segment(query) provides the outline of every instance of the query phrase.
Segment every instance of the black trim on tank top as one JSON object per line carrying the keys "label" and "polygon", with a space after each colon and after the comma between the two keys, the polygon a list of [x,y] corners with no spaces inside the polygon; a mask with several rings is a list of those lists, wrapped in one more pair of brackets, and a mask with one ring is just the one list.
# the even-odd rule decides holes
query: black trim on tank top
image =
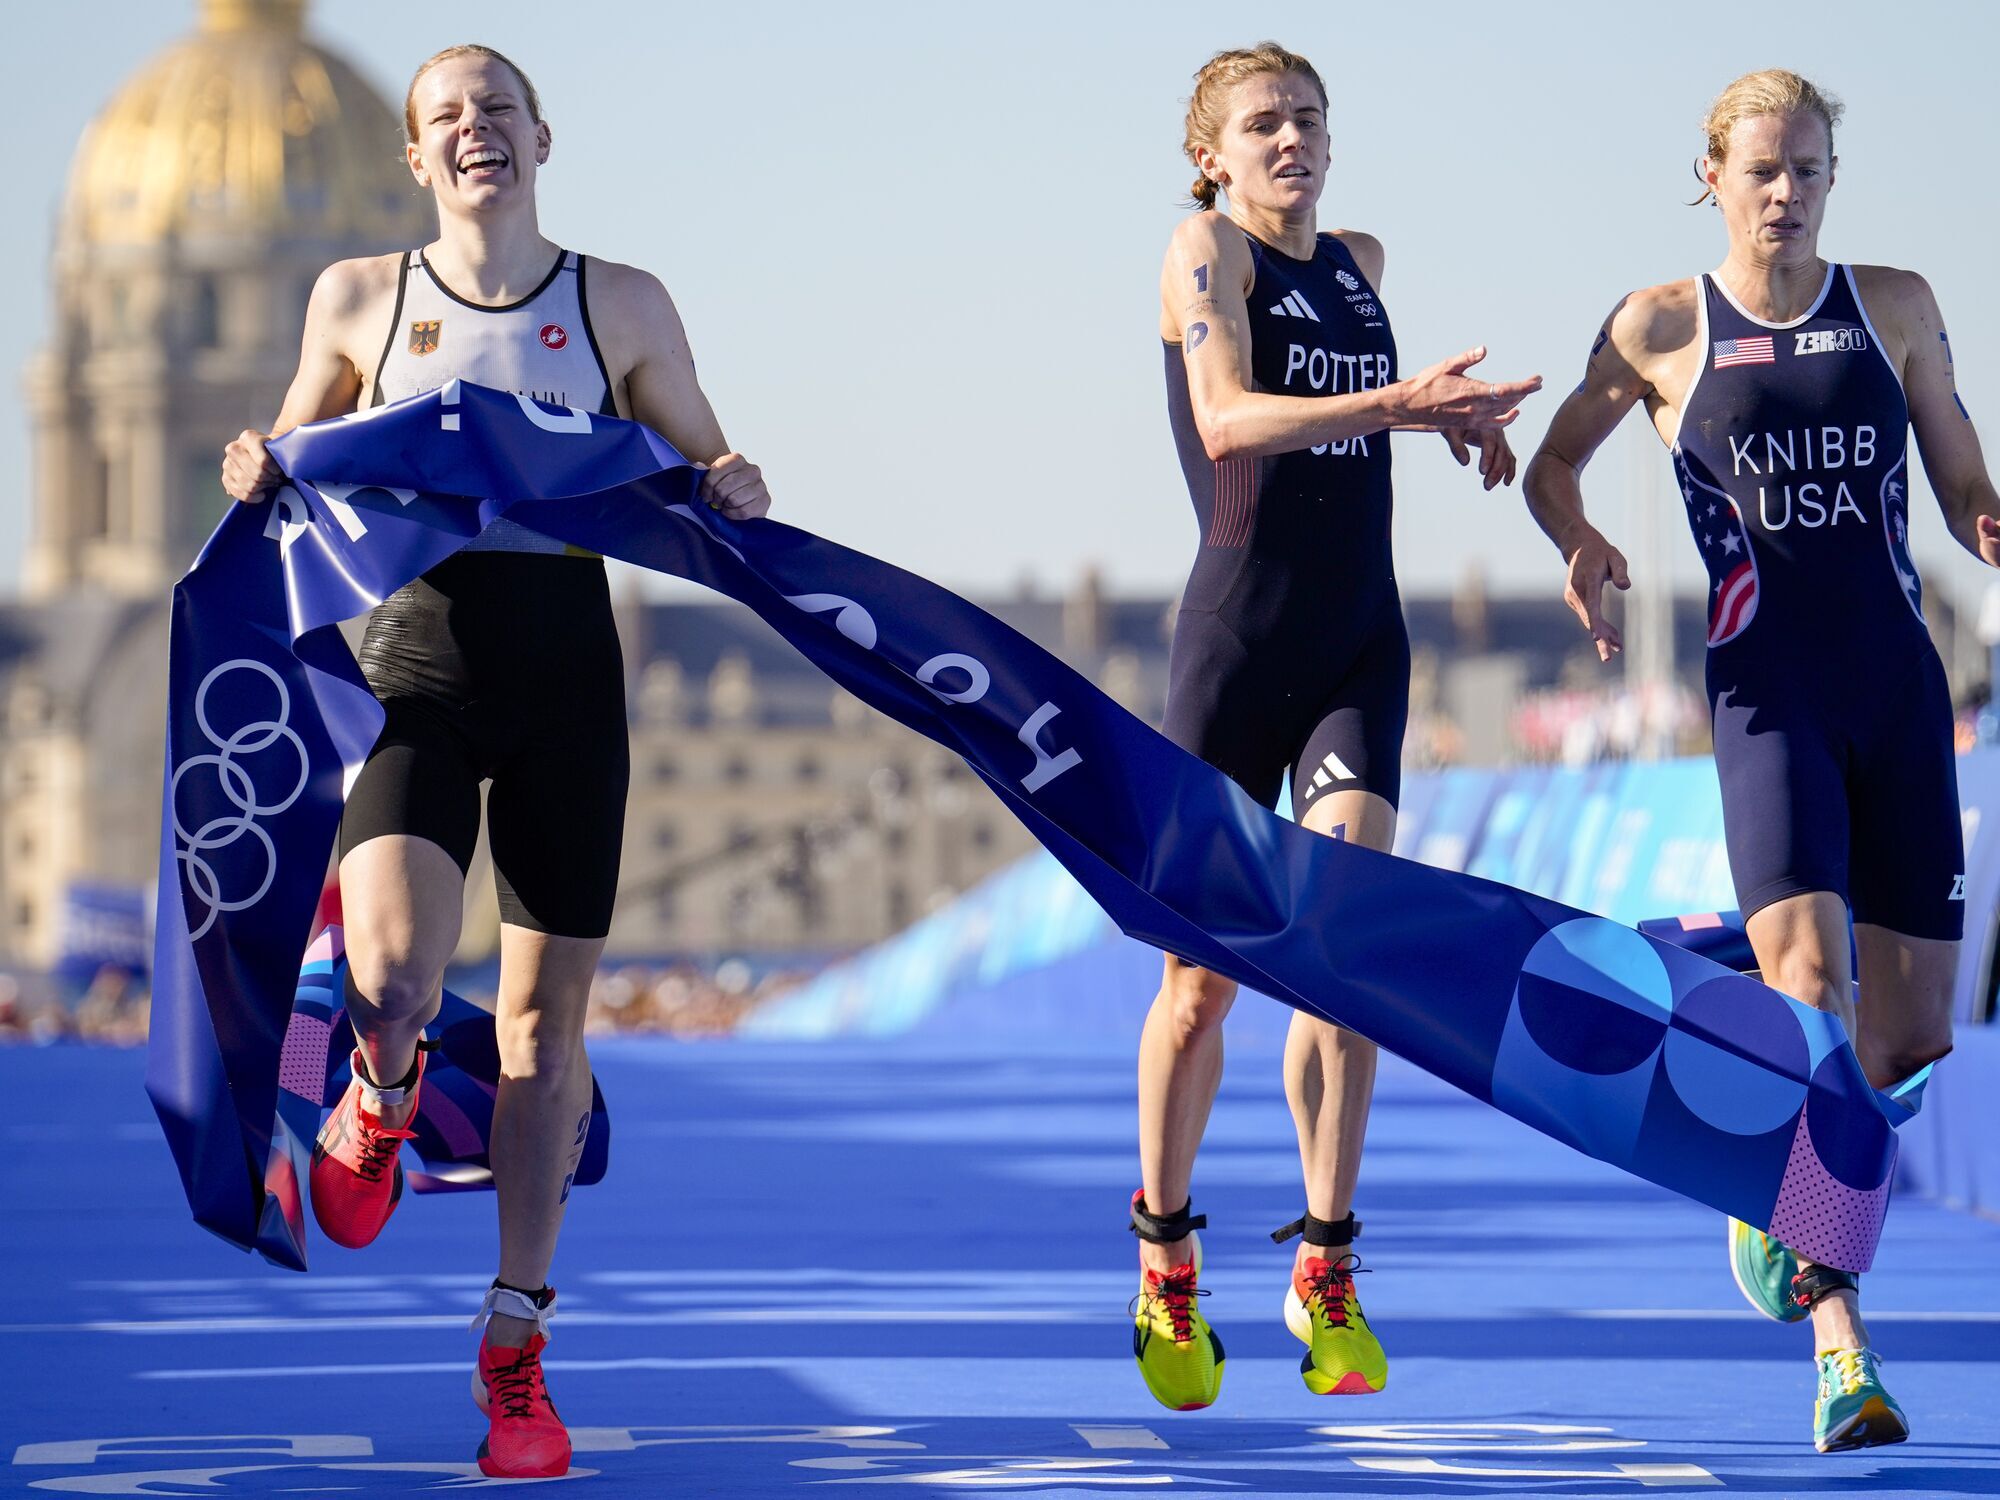
{"label": "black trim on tank top", "polygon": [[470,301],[453,291],[431,266],[422,250],[418,251],[420,262],[435,287],[451,300],[470,309],[483,312],[503,313],[526,307],[542,294],[565,268],[570,253],[559,248],[556,261],[542,280],[530,293],[511,303],[500,305],[482,304]]}
{"label": "black trim on tank top", "polygon": [[587,257],[579,252],[575,270],[577,281],[577,297],[586,336],[604,384],[605,392],[600,409],[601,414],[615,416],[617,412],[613,384],[594,332],[588,301],[585,271]]}
{"label": "black trim on tank top", "polygon": [[397,330],[400,326],[401,314],[404,305],[411,254],[406,253],[399,257],[399,269],[397,294],[388,332],[374,378],[371,407],[384,405],[381,381],[388,359],[393,351]]}

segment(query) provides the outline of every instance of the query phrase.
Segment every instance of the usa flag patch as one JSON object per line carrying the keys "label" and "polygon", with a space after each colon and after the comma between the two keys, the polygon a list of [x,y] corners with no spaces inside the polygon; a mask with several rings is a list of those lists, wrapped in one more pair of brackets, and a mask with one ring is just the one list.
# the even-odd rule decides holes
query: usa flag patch
{"label": "usa flag patch", "polygon": [[1718,369],[1741,365],[1775,363],[1774,341],[1772,335],[1763,335],[1714,341],[1713,368]]}

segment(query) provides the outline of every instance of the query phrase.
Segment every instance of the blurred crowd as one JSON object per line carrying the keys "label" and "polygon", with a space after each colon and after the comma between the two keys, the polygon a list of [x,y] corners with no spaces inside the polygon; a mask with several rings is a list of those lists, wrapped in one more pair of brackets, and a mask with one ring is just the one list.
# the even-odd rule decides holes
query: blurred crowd
{"label": "blurred crowd", "polygon": [[1647,752],[1670,756],[1701,752],[1708,747],[1710,727],[1706,703],[1685,684],[1677,683],[1578,690],[1562,688],[1523,693],[1514,709],[1509,729],[1520,763],[1577,766],[1636,758]]}
{"label": "blurred crowd", "polygon": [[[586,1022],[588,1035],[647,1033],[691,1037],[729,1034],[754,1007],[802,982],[809,974],[799,970],[772,971],[759,976],[745,960],[731,958],[709,968],[686,962],[621,965],[601,971],[592,985]],[[77,1041],[126,1046],[144,1044],[149,1016],[149,995],[144,982],[122,967],[105,966],[70,1004],[58,980],[0,973],[0,1044],[42,1044]],[[471,996],[479,1003],[490,1004],[490,997]]]}
{"label": "blurred crowd", "polygon": [[149,1016],[149,995],[145,984],[124,967],[107,965],[98,971],[73,1005],[66,1003],[58,983],[49,978],[0,974],[0,1043],[45,1044],[66,1039],[117,1045],[138,1045],[145,1040]]}
{"label": "blurred crowd", "polygon": [[585,1034],[661,1033],[679,1036],[723,1035],[732,1032],[745,1015],[763,1002],[800,984],[809,974],[795,970],[772,971],[757,979],[750,965],[742,959],[728,959],[709,970],[686,961],[660,965],[628,964],[600,971],[591,988]]}

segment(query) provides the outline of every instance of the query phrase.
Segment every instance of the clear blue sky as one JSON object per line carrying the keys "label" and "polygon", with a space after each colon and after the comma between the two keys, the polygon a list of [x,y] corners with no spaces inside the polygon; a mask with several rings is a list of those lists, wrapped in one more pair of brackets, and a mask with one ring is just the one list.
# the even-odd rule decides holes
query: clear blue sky
{"label": "clear blue sky", "polygon": [[[1313,58],[1329,81],[1335,165],[1321,224],[1372,230],[1389,249],[1385,290],[1406,371],[1483,340],[1499,373],[1543,372],[1550,386],[1513,431],[1525,453],[1578,373],[1596,324],[1625,290],[1713,266],[1724,248],[1713,212],[1687,207],[1705,102],[1735,74],[1771,64],[1797,67],[1849,103],[1823,250],[1833,258],[1915,266],[1933,281],[1951,329],[1965,401],[2000,450],[2000,298],[1994,295],[1994,58],[2000,54],[2000,9],[1976,4],[1751,3],[1714,25],[1700,8],[1560,4],[1381,6],[1016,3],[1003,6],[738,4],[701,6],[489,0],[479,6],[317,0],[308,24],[397,100],[414,63],[445,44],[478,39],[517,56],[538,83],[556,142],[542,181],[544,230],[562,242],[658,271],[682,306],[704,381],[732,442],[765,465],[784,518],[964,589],[1007,589],[1026,574],[1060,585],[1093,561],[1117,592],[1178,589],[1197,539],[1165,428],[1156,324],[1156,270],[1191,172],[1178,151],[1189,74],[1215,48],[1273,36]],[[47,246],[71,154],[84,124],[144,59],[195,24],[195,0],[96,0],[8,8],[14,188],[0,266],[12,305],[0,323],[0,365],[15,374],[46,333]],[[1501,589],[1559,588],[1559,569],[1513,494],[1482,496],[1429,437],[1398,437],[1398,568],[1407,590],[1445,587],[1477,561]],[[1598,457],[1585,492],[1615,542],[1635,541],[1634,496],[1670,493],[1664,453],[1635,420]],[[26,534],[29,461],[25,420],[0,422],[0,582],[13,587]],[[1933,505],[1914,527],[1931,587],[1964,594],[1985,578],[1945,537]],[[1676,579],[1693,588],[1700,564],[1680,531],[1670,557]]]}

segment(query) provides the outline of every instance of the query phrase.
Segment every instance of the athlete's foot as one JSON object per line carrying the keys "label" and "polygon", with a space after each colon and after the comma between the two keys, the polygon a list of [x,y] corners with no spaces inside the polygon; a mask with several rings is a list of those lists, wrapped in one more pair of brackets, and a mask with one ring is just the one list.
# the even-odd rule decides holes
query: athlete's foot
{"label": "athlete's foot", "polygon": [[421,1047],[405,1084],[384,1090],[370,1083],[359,1050],[352,1057],[353,1077],[316,1139],[310,1165],[311,1196],[315,1217],[322,1231],[335,1243],[347,1248],[363,1248],[377,1237],[400,1201],[404,1180],[398,1156],[402,1143],[415,1137],[408,1125],[415,1113],[425,1054]]}
{"label": "athlete's foot", "polygon": [[1880,1382],[1880,1359],[1867,1348],[1841,1348],[1821,1352],[1816,1359],[1818,1378],[1815,1412],[1814,1446],[1823,1453],[1898,1443],[1907,1440],[1910,1429],[1902,1411]]}
{"label": "athlete's foot", "polygon": [[1381,1391],[1386,1383],[1387,1357],[1363,1314],[1355,1289],[1355,1273],[1361,1270],[1357,1256],[1342,1250],[1330,1259],[1311,1253],[1317,1247],[1305,1246],[1298,1255],[1284,1304],[1287,1327],[1309,1347],[1299,1366],[1303,1382],[1315,1394],[1367,1394]]}
{"label": "athlete's foot", "polygon": [[[476,1455],[482,1473],[493,1478],[550,1478],[568,1472],[572,1451],[570,1437],[548,1394],[540,1355],[548,1343],[547,1323],[555,1301],[552,1287],[534,1296],[495,1283],[472,1324],[485,1327],[472,1389],[475,1401],[489,1419],[489,1430]],[[517,1329],[526,1329],[526,1337],[517,1347],[508,1341]]]}
{"label": "athlete's foot", "polygon": [[[1198,1286],[1201,1261],[1200,1241],[1192,1227],[1174,1240],[1152,1239],[1144,1248],[1170,1263],[1165,1270],[1142,1262],[1140,1289],[1128,1310],[1134,1314],[1133,1353],[1148,1389],[1161,1404],[1173,1410],[1197,1410],[1211,1405],[1218,1396],[1226,1358],[1221,1342],[1197,1308],[1197,1299],[1208,1294]],[[1166,1221],[1145,1214],[1142,1191],[1133,1197],[1134,1224],[1157,1230],[1187,1220],[1186,1210]]]}

